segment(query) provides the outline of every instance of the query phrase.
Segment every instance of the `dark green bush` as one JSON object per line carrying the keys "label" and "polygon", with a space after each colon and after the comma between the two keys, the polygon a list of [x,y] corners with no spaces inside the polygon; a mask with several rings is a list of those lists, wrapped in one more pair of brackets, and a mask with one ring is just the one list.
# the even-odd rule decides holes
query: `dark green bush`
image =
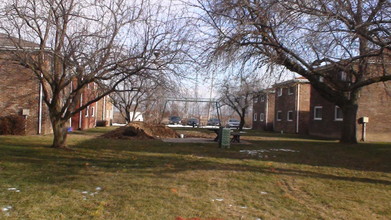
{"label": "dark green bush", "polygon": [[7,116],[0,117],[0,135],[24,135],[25,133],[25,120],[23,116],[11,115]]}

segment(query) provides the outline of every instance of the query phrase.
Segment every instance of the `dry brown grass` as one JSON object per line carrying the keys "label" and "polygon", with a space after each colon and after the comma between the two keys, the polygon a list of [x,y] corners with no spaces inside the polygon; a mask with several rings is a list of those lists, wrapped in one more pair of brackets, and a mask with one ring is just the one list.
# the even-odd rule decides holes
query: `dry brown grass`
{"label": "dry brown grass", "polygon": [[[30,136],[26,137],[6,136],[0,137],[0,209],[9,205],[13,208],[6,212],[0,210],[0,219],[174,219],[178,217],[188,218],[251,219],[391,219],[391,146],[387,144],[375,144],[343,145],[330,141],[320,141],[287,136],[249,132],[247,139],[252,145],[233,145],[231,149],[219,149],[216,144],[180,144],[164,143],[158,140],[117,140],[98,138],[108,128],[98,128],[85,132],[77,132],[69,136],[69,145],[77,151],[65,151],[49,149],[51,136]],[[269,150],[257,155],[249,155],[239,152],[245,150]],[[300,152],[274,151],[270,149],[291,149]],[[12,187],[18,188],[21,192],[9,191]],[[267,140],[260,139],[260,135],[264,136]]]}

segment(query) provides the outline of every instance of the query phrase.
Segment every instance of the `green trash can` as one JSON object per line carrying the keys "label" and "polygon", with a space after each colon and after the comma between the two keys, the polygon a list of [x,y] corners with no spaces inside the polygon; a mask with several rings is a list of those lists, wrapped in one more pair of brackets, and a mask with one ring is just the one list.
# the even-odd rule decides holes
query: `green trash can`
{"label": "green trash can", "polygon": [[219,147],[222,148],[230,148],[230,134],[231,130],[228,128],[220,128],[219,143]]}

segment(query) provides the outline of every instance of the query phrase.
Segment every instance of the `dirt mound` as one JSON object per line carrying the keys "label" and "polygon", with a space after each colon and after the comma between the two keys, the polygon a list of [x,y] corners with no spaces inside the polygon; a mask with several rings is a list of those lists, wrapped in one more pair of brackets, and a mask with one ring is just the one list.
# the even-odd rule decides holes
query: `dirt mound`
{"label": "dirt mound", "polygon": [[106,138],[121,139],[153,139],[170,138],[174,138],[178,137],[178,135],[173,129],[169,128],[164,125],[160,124],[152,124],[141,122],[132,122],[125,126],[114,130],[103,135],[101,136]]}

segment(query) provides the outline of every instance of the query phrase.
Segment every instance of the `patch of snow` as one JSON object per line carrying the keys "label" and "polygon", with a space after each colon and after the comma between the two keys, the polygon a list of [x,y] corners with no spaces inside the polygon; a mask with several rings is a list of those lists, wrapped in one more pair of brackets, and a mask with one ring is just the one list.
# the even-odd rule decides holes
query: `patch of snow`
{"label": "patch of snow", "polygon": [[[269,153],[273,151],[274,152],[280,152],[278,151],[285,152],[298,152],[300,151],[290,149],[280,148],[271,148],[273,149],[268,149],[250,150],[241,150],[238,152],[242,153],[247,154],[251,156],[257,156],[261,158],[266,157],[264,158],[268,158],[268,155],[263,155],[263,153]],[[273,155],[274,158],[277,156]]]}
{"label": "patch of snow", "polygon": [[118,123],[114,123],[111,125],[116,126],[126,126],[126,124]]}
{"label": "patch of snow", "polygon": [[269,193],[265,192],[262,191],[261,193],[260,191],[261,195],[265,195]]}
{"label": "patch of snow", "polygon": [[7,212],[11,210],[12,208],[12,206],[6,206],[1,209],[3,212]]}
{"label": "patch of snow", "polygon": [[219,198],[217,199],[215,199],[215,200],[220,202],[224,200],[225,199]]}
{"label": "patch of snow", "polygon": [[280,149],[276,148],[270,149],[272,151],[276,151],[291,152],[300,152],[295,150],[290,149],[278,148]]}

